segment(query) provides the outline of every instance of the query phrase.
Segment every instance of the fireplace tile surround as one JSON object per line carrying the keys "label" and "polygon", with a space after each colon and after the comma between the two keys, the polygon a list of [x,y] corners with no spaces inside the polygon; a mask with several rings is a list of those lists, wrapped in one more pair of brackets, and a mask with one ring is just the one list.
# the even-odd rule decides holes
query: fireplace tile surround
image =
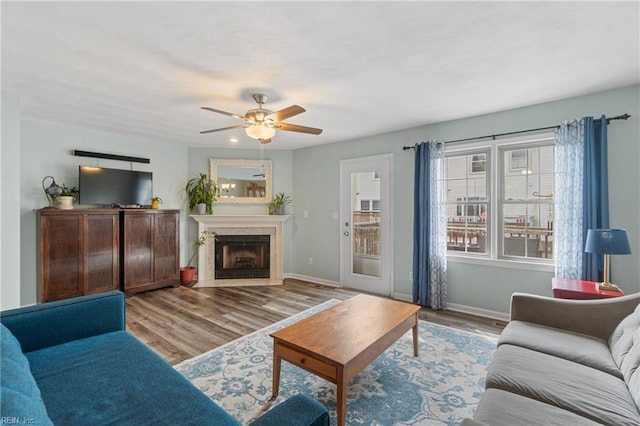
{"label": "fireplace tile surround", "polygon": [[290,217],[288,215],[190,215],[198,224],[198,236],[203,231],[213,231],[220,235],[270,235],[270,263],[269,267],[270,273],[269,278],[227,279],[215,279],[215,244],[206,244],[198,249],[198,282],[195,287],[233,286],[242,285],[277,285],[283,283],[284,257],[283,234],[284,223]]}

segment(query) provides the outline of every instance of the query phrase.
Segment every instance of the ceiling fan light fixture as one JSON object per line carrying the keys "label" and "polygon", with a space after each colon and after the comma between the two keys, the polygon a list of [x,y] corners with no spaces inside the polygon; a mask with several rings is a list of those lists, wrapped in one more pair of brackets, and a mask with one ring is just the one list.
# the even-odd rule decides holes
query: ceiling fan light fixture
{"label": "ceiling fan light fixture", "polygon": [[255,124],[250,126],[245,129],[247,135],[252,138],[257,140],[264,139],[270,139],[274,137],[277,131],[274,128],[266,126],[262,124]]}

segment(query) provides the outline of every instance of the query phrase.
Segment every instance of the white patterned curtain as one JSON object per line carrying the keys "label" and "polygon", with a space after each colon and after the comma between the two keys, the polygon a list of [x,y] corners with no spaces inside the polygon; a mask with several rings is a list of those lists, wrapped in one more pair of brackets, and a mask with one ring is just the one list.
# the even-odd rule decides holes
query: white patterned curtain
{"label": "white patterned curtain", "polygon": [[432,187],[430,193],[431,215],[430,219],[432,232],[430,242],[429,268],[431,277],[431,308],[436,309],[445,309],[447,302],[447,224],[444,169],[445,163],[445,143],[429,142],[429,158],[431,163],[430,172],[430,180]]}
{"label": "white patterned curtain", "polygon": [[583,211],[584,141],[584,120],[564,121],[556,131],[555,138],[555,165],[554,224],[555,258],[555,277],[565,279],[581,279],[584,244],[583,237]]}
{"label": "white patterned curtain", "polygon": [[423,306],[429,306],[434,309],[445,309],[447,302],[447,270],[446,253],[447,249],[446,236],[446,228],[447,224],[444,185],[444,144],[435,142],[425,142],[416,145],[414,193],[414,210],[413,301]]}

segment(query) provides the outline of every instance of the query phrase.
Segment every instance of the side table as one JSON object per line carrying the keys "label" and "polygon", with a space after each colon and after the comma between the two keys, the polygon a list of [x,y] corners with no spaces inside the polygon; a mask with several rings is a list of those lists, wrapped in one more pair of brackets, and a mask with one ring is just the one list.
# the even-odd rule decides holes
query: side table
{"label": "side table", "polygon": [[554,278],[552,280],[552,289],[553,297],[558,298],[567,299],[586,300],[619,297],[624,295],[623,291],[611,290],[604,290],[598,288],[597,282],[581,280],[570,280]]}

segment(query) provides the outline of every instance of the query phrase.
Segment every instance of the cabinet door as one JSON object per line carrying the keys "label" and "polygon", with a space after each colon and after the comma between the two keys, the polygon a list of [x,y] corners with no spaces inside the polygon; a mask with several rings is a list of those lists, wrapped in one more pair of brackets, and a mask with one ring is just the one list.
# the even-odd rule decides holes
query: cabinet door
{"label": "cabinet door", "polygon": [[82,215],[76,214],[42,216],[40,221],[41,233],[40,245],[41,253],[41,301],[45,302],[79,296],[83,294],[83,278]]}
{"label": "cabinet door", "polygon": [[150,283],[154,282],[153,247],[154,214],[146,214],[124,213],[124,254],[123,258],[124,266],[124,286],[125,290],[141,286]]}
{"label": "cabinet door", "polygon": [[156,282],[169,282],[173,285],[179,278],[179,217],[177,213],[160,213],[155,215],[154,252],[154,277]]}
{"label": "cabinet door", "polygon": [[119,215],[115,214],[86,214],[84,220],[84,240],[85,262],[84,266],[85,272],[84,293],[89,294],[118,289],[119,285]]}

